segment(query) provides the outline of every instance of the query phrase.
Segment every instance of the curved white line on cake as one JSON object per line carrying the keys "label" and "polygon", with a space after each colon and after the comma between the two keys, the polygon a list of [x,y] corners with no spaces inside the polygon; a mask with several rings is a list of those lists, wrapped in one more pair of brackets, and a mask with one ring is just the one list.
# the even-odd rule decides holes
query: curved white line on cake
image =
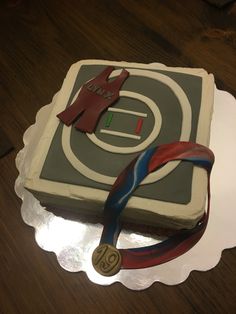
{"label": "curved white line on cake", "polygon": [[[183,90],[176,82],[166,75],[146,70],[132,69],[127,69],[131,76],[143,76],[157,80],[167,85],[173,92],[179,101],[181,106],[183,119],[182,122],[181,134],[179,140],[182,141],[188,141],[190,137],[192,115],[191,106],[187,97]],[[89,168],[80,161],[73,152],[70,143],[71,125],[70,127],[64,126],[62,133],[62,147],[65,155],[72,166],[84,176],[92,180],[100,183],[112,185],[116,178],[99,173]],[[142,151],[156,139],[157,134],[158,123],[155,123],[155,126],[148,139],[135,147],[117,147],[98,140],[94,133],[86,135],[97,145],[106,150],[117,153],[130,153]],[[150,174],[142,181],[141,185],[153,183],[161,179],[167,175],[179,165],[180,161],[172,161],[160,169]],[[150,99],[145,96],[135,93],[127,91],[120,91],[120,95],[133,98],[138,95],[139,99],[147,104],[154,114],[154,119],[158,118],[158,112],[160,111],[153,108],[157,108],[156,104]],[[117,76],[120,72],[120,70],[116,70],[112,72],[111,78]],[[72,102],[72,104],[77,96],[76,94]]]}

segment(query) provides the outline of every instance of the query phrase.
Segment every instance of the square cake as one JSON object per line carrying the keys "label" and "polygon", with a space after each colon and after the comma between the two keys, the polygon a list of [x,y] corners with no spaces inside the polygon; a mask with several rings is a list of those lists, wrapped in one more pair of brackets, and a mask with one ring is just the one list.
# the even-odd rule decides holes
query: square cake
{"label": "square cake", "polygon": [[[49,117],[45,124],[44,132],[35,151],[29,171],[26,177],[24,185],[40,202],[44,206],[56,209],[73,210],[79,215],[96,216],[102,216],[103,207],[112,185],[119,174],[137,155],[148,148],[177,141],[190,141],[209,146],[210,128],[213,106],[214,84],[214,76],[201,69],[195,69],[167,67],[159,63],[145,64],[96,60],[85,60],[72,65],[57,96]],[[138,224],[156,226],[175,229],[193,228],[202,216],[204,212],[207,192],[207,174],[204,169],[194,166],[190,162],[171,161],[162,168],[148,175],[134,193],[122,214],[122,220]],[[72,125],[66,125],[59,120],[58,115],[71,105],[77,98],[83,86],[104,71],[109,66],[114,67],[109,77],[110,82],[114,81],[124,69],[129,73],[119,92],[119,97],[111,106],[103,110],[93,133],[79,131],[75,126],[80,120],[80,116]],[[94,92],[99,92],[96,86],[90,85]]]}

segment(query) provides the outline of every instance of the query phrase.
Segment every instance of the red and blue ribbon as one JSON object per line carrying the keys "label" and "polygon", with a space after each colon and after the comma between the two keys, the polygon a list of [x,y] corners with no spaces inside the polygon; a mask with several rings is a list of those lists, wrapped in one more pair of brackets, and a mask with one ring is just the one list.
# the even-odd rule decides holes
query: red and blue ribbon
{"label": "red and blue ribbon", "polygon": [[119,249],[122,259],[121,268],[126,269],[135,269],[148,267],[164,263],[177,257],[186,252],[197,243],[202,236],[206,228],[209,216],[210,202],[210,186],[209,182],[210,174],[214,161],[214,155],[210,149],[202,145],[190,142],[175,142],[148,149],[135,158],[121,173],[117,178],[107,198],[104,209],[104,226],[100,242],[100,244],[109,244],[116,246],[117,239],[120,231],[119,218],[133,192],[148,174],[161,168],[170,161],[179,160],[191,162],[196,166],[202,167],[207,171],[208,177],[208,204],[206,212],[194,228],[182,230],[160,243],[153,245],[144,247],[124,249]]}

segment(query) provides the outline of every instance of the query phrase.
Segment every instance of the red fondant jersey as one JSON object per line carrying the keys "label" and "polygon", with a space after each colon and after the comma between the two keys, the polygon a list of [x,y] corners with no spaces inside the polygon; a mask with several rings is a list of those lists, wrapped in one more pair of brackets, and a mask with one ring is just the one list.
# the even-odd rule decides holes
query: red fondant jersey
{"label": "red fondant jersey", "polygon": [[108,66],[96,77],[83,85],[80,91],[78,96],[72,105],[68,107],[63,111],[56,116],[67,126],[71,125],[80,115],[78,122],[76,122],[75,127],[81,131],[90,133],[94,132],[96,126],[101,114],[105,110],[115,102],[119,97],[119,91],[123,83],[129,75],[129,72],[123,69],[119,76],[110,82],[107,80],[109,76],[114,69],[112,66]]}

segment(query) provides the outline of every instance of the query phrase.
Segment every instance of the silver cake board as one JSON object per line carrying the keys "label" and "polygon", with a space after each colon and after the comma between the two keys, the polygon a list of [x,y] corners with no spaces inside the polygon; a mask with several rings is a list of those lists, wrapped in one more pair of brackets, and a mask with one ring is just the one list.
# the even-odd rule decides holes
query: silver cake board
{"label": "silver cake board", "polygon": [[[130,270],[122,270],[113,277],[104,277],[98,274],[94,269],[91,262],[91,256],[94,249],[98,245],[103,225],[97,224],[88,224],[61,218],[56,216],[42,207],[39,203],[23,186],[24,179],[29,168],[32,155],[43,130],[45,122],[55,103],[57,94],[53,99],[51,104],[41,108],[36,117],[36,122],[25,133],[23,138],[24,147],[18,154],[16,158],[16,165],[20,173],[15,184],[15,191],[22,200],[21,212],[24,223],[35,228],[35,238],[38,245],[44,250],[54,252],[61,267],[68,271],[73,272],[78,276],[77,272],[84,271],[92,282],[102,285],[109,285],[115,282],[120,282],[125,286],[134,290],[141,290],[147,288],[157,281],[170,285],[178,284],[186,280],[192,270],[206,271],[216,266],[220,259],[223,249],[236,247],[236,236],[235,231],[236,219],[235,204],[236,186],[234,181],[236,168],[235,164],[236,154],[235,140],[236,136],[236,99],[228,93],[215,88],[215,94],[214,109],[211,132],[210,148],[214,151],[216,159],[211,178],[211,210],[210,219],[205,233],[201,239],[190,251],[171,261],[161,265],[144,269]],[[121,232],[119,239],[118,246],[123,248],[145,246],[156,243],[157,239],[132,232]]]}

